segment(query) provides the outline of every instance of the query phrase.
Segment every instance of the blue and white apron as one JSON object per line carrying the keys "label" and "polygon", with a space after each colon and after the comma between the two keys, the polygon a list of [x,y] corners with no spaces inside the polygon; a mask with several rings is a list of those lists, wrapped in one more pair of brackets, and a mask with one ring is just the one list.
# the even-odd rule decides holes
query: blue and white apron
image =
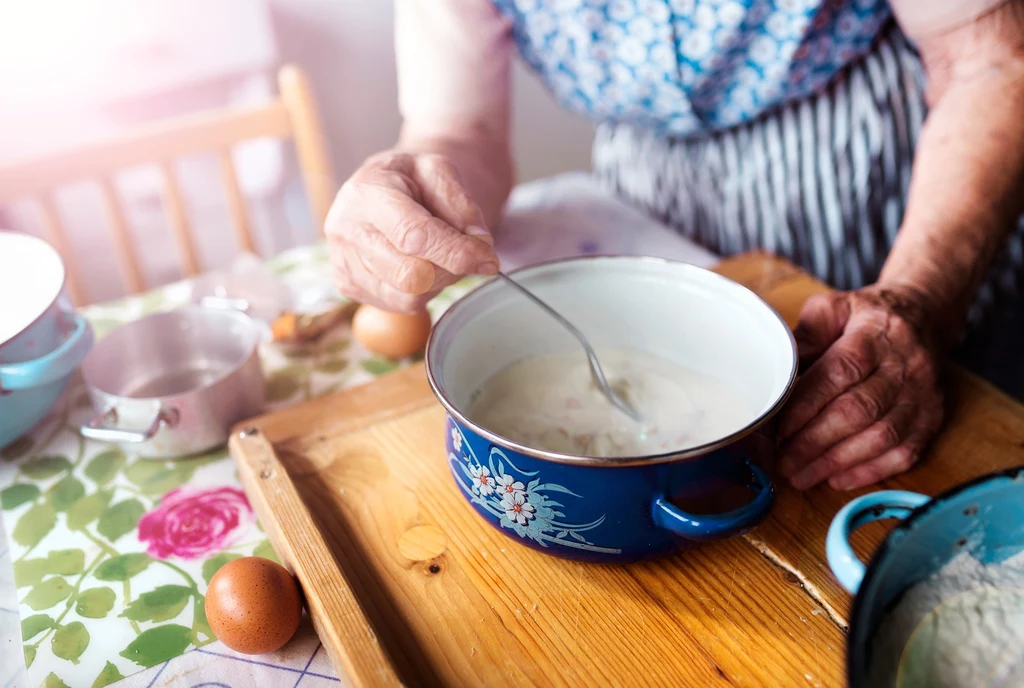
{"label": "blue and white apron", "polygon": [[[721,256],[758,248],[780,254],[838,289],[855,289],[875,282],[904,215],[914,152],[926,112],[923,69],[918,55],[893,22],[887,3],[876,0],[833,2],[818,0],[493,0],[510,19],[521,56],[565,106],[598,122],[593,152],[594,172],[622,197]],[[971,311],[969,335],[960,350],[962,361],[1012,393],[1024,393],[1024,304],[1016,298],[1024,279],[1024,220],[989,275]]]}

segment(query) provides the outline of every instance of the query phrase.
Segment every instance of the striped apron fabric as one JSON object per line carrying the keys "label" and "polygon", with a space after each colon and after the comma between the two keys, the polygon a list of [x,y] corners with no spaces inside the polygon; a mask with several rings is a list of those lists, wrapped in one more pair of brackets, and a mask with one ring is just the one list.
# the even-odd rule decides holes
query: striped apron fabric
{"label": "striped apron fabric", "polygon": [[[894,23],[882,31],[872,51],[850,65],[820,94],[779,107],[748,123],[699,138],[672,138],[626,124],[603,124],[598,127],[593,150],[594,173],[623,198],[721,256],[759,248],[779,254],[838,289],[856,289],[875,282],[899,228],[909,188],[913,155],[926,113],[923,69],[918,55]],[[1024,393],[1024,304],[1016,298],[1024,279],[1024,218],[978,294],[970,314],[968,332],[958,352],[965,363],[1011,393]]]}

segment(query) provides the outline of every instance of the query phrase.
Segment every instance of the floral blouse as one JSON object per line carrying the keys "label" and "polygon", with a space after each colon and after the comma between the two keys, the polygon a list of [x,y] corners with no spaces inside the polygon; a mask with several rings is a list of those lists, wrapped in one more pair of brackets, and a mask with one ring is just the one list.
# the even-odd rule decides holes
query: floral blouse
{"label": "floral blouse", "polygon": [[509,62],[516,51],[563,105],[596,121],[631,122],[677,136],[690,136],[743,123],[782,103],[818,92],[850,62],[869,50],[881,27],[894,16],[912,39],[961,24],[999,4],[1003,0],[396,0],[396,43],[400,104],[404,117],[423,133],[440,134],[484,119],[492,126],[507,126],[509,93]]}

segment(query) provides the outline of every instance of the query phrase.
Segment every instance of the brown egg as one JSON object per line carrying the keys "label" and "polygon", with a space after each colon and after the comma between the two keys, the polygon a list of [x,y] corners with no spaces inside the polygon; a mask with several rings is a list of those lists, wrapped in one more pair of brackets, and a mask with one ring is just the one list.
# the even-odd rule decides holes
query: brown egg
{"label": "brown egg", "polygon": [[276,562],[260,557],[243,557],[224,564],[211,579],[206,595],[205,608],[208,623],[215,636],[232,650],[247,654],[262,654],[278,650],[288,642],[298,629],[301,620],[302,606],[298,586],[289,572]]}
{"label": "brown egg", "polygon": [[412,315],[385,311],[363,303],[353,316],[352,332],[355,339],[373,353],[389,358],[403,358],[422,353],[432,326],[430,315],[425,311]]}

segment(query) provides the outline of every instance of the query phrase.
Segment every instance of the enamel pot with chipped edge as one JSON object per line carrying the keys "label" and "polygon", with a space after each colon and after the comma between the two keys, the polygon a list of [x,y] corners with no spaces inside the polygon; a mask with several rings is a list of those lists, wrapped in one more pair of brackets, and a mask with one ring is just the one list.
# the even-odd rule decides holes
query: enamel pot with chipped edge
{"label": "enamel pot with chipped edge", "polygon": [[[966,551],[983,564],[998,564],[1024,550],[1024,465],[989,474],[959,485],[934,498],[913,492],[889,490],[871,492],[854,499],[844,506],[833,519],[826,540],[826,551],[829,565],[840,584],[854,596],[847,650],[848,684],[853,688],[874,688],[870,674],[873,650],[871,640],[884,614],[896,605],[906,590],[937,572],[959,553]],[[900,523],[887,535],[866,566],[851,548],[849,539],[853,531],[871,522],[883,519],[899,519]]]}

